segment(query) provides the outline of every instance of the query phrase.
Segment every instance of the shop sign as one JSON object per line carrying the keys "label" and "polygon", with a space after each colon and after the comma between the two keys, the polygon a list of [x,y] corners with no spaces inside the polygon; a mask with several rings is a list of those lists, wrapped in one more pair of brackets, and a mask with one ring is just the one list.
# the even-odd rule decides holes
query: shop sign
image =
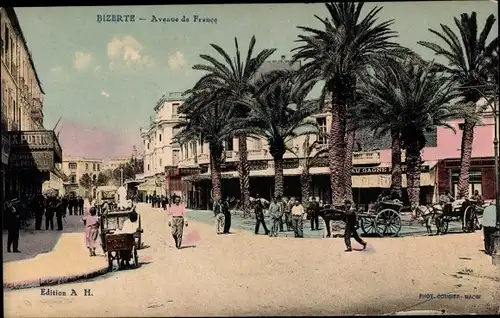
{"label": "shop sign", "polygon": [[[389,167],[353,167],[352,170],[352,175],[357,175],[376,174],[391,174],[393,168]],[[421,167],[421,172],[426,173],[424,172],[429,172],[430,170],[429,166],[425,165],[424,165],[422,166]],[[403,165],[402,164],[401,170],[402,168],[402,173],[406,173],[407,169],[407,166]]]}
{"label": "shop sign", "polygon": [[24,152],[12,153],[10,157],[10,167],[14,169],[20,169],[46,171],[52,171],[54,167],[54,155],[53,151],[38,151],[34,152]]}

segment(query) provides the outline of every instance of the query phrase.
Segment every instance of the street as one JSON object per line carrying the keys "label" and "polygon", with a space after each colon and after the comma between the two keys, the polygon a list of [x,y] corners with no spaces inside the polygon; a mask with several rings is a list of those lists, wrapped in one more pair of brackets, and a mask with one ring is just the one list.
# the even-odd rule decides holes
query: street
{"label": "street", "polygon": [[[8,291],[4,293],[6,317],[133,316],[224,316],[247,315],[373,315],[391,313],[407,310],[435,310],[458,314],[474,313],[481,314],[497,314],[500,299],[500,275],[487,256],[482,251],[482,233],[464,234],[452,234],[436,237],[368,238],[369,250],[344,253],[343,239],[319,239],[271,238],[235,229],[231,235],[216,235],[214,226],[191,219],[184,233],[184,248],[179,250],[173,247],[165,212],[140,204],[138,208],[142,216],[144,232],[143,237],[146,248],[139,251],[140,267],[107,274],[89,281],[47,287]],[[45,295],[53,293],[67,293],[64,296]],[[360,247],[353,242],[355,249]]]}

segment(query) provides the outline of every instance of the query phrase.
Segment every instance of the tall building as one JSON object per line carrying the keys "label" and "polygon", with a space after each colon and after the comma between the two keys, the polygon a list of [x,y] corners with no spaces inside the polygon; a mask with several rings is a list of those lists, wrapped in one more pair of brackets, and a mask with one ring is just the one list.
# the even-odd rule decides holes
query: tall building
{"label": "tall building", "polygon": [[22,198],[28,194],[41,192],[43,182],[65,177],[56,165],[62,162],[62,151],[57,137],[54,131],[44,129],[43,120],[43,100],[44,92],[35,67],[34,62],[21,28],[14,8],[0,8],[1,58],[1,83],[2,141],[2,183],[4,191],[3,195],[9,198]]}
{"label": "tall building", "polygon": [[77,157],[65,156],[63,161],[62,168],[67,178],[65,183],[65,187],[66,193],[73,193],[76,195],[84,196],[88,196],[90,193],[89,189],[86,189],[80,185],[80,180],[84,174],[88,174],[92,179],[97,178],[99,172],[103,170],[103,159],[93,158]]}
{"label": "tall building", "polygon": [[178,133],[174,127],[179,122],[178,115],[178,107],[183,103],[184,99],[181,92],[171,92],[163,95],[159,100],[154,108],[155,116],[151,119],[149,127],[141,130],[141,135],[144,145],[144,153],[143,157],[144,163],[144,183],[138,186],[138,190],[145,194],[155,194],[159,195],[181,191],[174,186],[170,187],[170,183],[165,181],[165,170],[171,168],[175,168],[181,158],[183,150],[179,144],[172,144],[173,136]]}

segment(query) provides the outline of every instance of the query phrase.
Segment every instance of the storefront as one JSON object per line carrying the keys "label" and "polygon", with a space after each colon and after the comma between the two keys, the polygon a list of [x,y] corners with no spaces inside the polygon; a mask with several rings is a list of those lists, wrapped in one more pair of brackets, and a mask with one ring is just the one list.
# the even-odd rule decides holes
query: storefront
{"label": "storefront", "polygon": [[[357,165],[352,168],[352,184],[354,200],[359,204],[368,204],[375,201],[380,193],[391,186],[391,166],[386,163]],[[250,186],[251,196],[258,195],[265,198],[270,198],[274,190],[274,162],[267,160],[256,160],[250,162]],[[328,166],[328,159],[324,157],[316,161],[314,166],[310,168],[312,195],[326,203],[331,202],[330,174]],[[300,165],[299,159],[284,159],[284,171],[285,181],[284,196],[301,198],[300,176],[303,169]],[[222,191],[225,197],[240,198],[239,175],[237,171],[237,162],[230,162],[222,165],[221,169],[222,185]],[[421,170],[421,203],[431,203],[436,196],[435,190],[436,176],[435,168],[437,162],[432,161],[423,163]],[[199,208],[203,208],[208,204],[204,203],[210,198],[211,180],[209,171],[185,177],[182,179],[191,183],[203,202]],[[402,186],[406,188],[406,166],[402,165],[403,175]],[[407,200],[405,190],[402,199]],[[201,166],[208,170],[208,166]]]}
{"label": "storefront", "polygon": [[200,175],[206,171],[206,167],[189,167],[179,168],[171,166],[165,166],[165,187],[167,195],[170,199],[174,195],[180,196],[185,203],[186,203],[189,208],[200,205],[203,200],[200,192],[194,186],[191,182],[184,181],[183,178],[194,175]]}
{"label": "storefront", "polygon": [[62,163],[62,150],[57,137],[53,131],[45,131],[12,131],[8,133],[11,146],[11,152],[6,177],[6,195],[10,198],[17,198],[21,199],[33,194],[42,193],[44,181],[51,182],[51,174],[57,177],[63,177],[56,165]]}
{"label": "storefront", "polygon": [[[496,196],[495,194],[496,184],[495,177],[494,158],[472,158],[469,176],[469,197],[476,190],[482,195],[485,200],[494,200]],[[447,190],[455,197],[457,193],[460,169],[460,159],[445,159],[439,161],[437,166],[438,192],[440,194]]]}

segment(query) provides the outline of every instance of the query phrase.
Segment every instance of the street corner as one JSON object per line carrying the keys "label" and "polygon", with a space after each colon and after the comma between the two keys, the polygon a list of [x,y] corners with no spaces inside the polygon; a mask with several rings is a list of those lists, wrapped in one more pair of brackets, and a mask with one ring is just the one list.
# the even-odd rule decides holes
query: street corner
{"label": "street corner", "polygon": [[58,285],[72,282],[94,278],[98,276],[106,274],[108,272],[108,268],[107,264],[103,264],[103,265],[87,271],[79,273],[57,276],[58,275],[23,280],[13,281],[8,281],[3,283],[4,289],[23,289]]}

